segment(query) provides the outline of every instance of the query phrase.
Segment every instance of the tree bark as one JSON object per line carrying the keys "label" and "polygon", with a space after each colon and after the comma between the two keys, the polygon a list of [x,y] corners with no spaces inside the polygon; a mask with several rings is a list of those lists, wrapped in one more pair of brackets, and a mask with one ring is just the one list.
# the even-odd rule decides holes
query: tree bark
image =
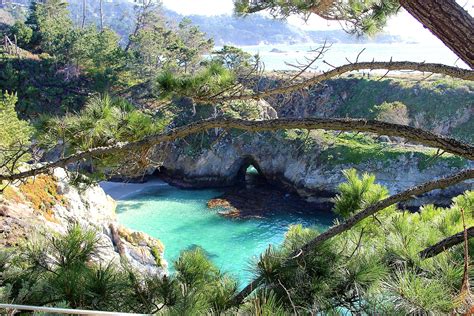
{"label": "tree bark", "polygon": [[403,125],[371,120],[357,119],[331,119],[317,118],[295,119],[279,119],[260,121],[253,121],[237,119],[216,118],[196,122],[177,128],[165,133],[149,136],[139,141],[118,143],[110,146],[94,148],[74,154],[54,162],[50,162],[38,167],[22,172],[11,174],[0,174],[0,181],[11,181],[29,177],[46,172],[57,167],[64,167],[71,163],[105,155],[118,154],[127,152],[135,152],[140,149],[171,141],[204,131],[216,128],[245,130],[249,132],[272,131],[284,129],[304,129],[309,130],[320,129],[342,131],[352,131],[367,132],[382,135],[402,137],[410,141],[441,149],[445,151],[474,161],[474,146],[459,141],[455,139],[435,134],[421,129]]}
{"label": "tree bark", "polygon": [[220,96],[219,93],[214,96],[202,97],[198,98],[190,96],[195,102],[208,103],[225,102],[235,100],[247,100],[252,99],[256,100],[278,94],[290,93],[319,83],[349,72],[368,69],[369,70],[385,70],[392,71],[409,70],[413,71],[434,73],[446,75],[465,80],[474,81],[474,71],[435,63],[424,63],[404,61],[396,62],[373,62],[358,62],[346,64],[335,68],[329,71],[314,76],[297,83],[262,91],[225,96],[227,95]]}
{"label": "tree bark", "polygon": [[400,4],[426,28],[428,29],[458,56],[462,60],[470,67],[474,69],[474,18],[454,0],[400,0]]}
{"label": "tree bark", "polygon": [[[419,253],[419,256],[424,259],[430,258],[435,256],[456,245],[461,244],[464,240],[464,231],[463,231],[456,234],[446,238],[437,243],[436,244],[425,249]],[[468,238],[474,237],[474,227],[467,228],[467,234]]]}
{"label": "tree bark", "polygon": [[85,27],[86,13],[86,5],[87,7],[86,1],[88,0],[83,0],[82,3],[82,17],[81,28],[83,29]]}
{"label": "tree bark", "polygon": [[[470,169],[444,178],[428,182],[391,196],[373,204],[360,212],[349,218],[342,223],[333,227],[311,240],[289,255],[287,261],[307,255],[310,251],[324,242],[341,233],[350,229],[364,219],[375,214],[379,211],[397,203],[408,200],[416,196],[432,191],[436,189],[441,189],[465,181],[474,177],[474,169]],[[234,306],[240,305],[245,298],[263,283],[263,277],[259,276],[250,283],[233,298],[232,302]]]}
{"label": "tree bark", "polygon": [[99,11],[100,25],[100,29],[102,33],[104,27],[103,22],[103,0],[99,0]]}

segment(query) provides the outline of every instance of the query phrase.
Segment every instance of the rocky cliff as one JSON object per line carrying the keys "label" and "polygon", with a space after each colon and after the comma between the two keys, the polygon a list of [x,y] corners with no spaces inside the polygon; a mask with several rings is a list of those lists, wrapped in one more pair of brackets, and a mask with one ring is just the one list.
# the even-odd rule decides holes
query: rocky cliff
{"label": "rocky cliff", "polygon": [[[385,185],[394,193],[410,187],[460,170],[469,164],[463,160],[452,156],[436,157],[434,150],[415,145],[402,145],[385,140],[387,142],[381,142],[371,136],[359,135],[352,133],[335,134],[330,132],[314,131],[308,134],[302,131],[289,131],[273,134],[243,134],[232,137],[224,137],[212,146],[193,155],[187,155],[180,144],[169,148],[160,173],[170,182],[180,186],[191,187],[224,186],[236,184],[243,179],[246,170],[251,164],[268,181],[295,192],[311,201],[324,203],[336,193],[337,186],[344,181],[342,170],[350,168],[354,168],[361,172],[370,172],[376,175],[377,181]],[[441,204],[449,203],[450,198],[466,189],[472,189],[472,184],[466,184],[432,193],[437,196],[437,202]],[[418,200],[419,205],[424,201]]]}
{"label": "rocky cliff", "polygon": [[114,261],[119,264],[121,259],[126,259],[130,265],[139,271],[162,275],[167,272],[167,264],[163,257],[164,247],[161,242],[143,233],[130,230],[120,225],[117,221],[115,213],[116,202],[97,185],[80,188],[71,184],[72,180],[63,169],[57,168],[52,176],[42,175],[17,185],[5,188],[0,198],[0,247],[9,247],[17,245],[37,233],[65,233],[68,226],[72,223],[79,223],[82,227],[93,228],[97,231],[99,239],[99,249],[93,259],[102,262],[109,262]]}
{"label": "rocky cliff", "polygon": [[[451,136],[472,143],[474,142],[474,82],[458,80],[438,75],[434,75],[424,81],[422,76],[410,75],[398,75],[381,79],[373,74],[369,79],[366,75],[350,75],[326,81],[321,84],[312,86],[288,95],[277,95],[267,98],[267,102],[277,111],[279,117],[297,118],[306,117],[317,117],[321,118],[346,117],[356,118],[375,119],[422,128],[437,133]],[[259,81],[257,88],[261,90],[271,88],[282,84],[282,79],[274,74]]]}
{"label": "rocky cliff", "polygon": [[[248,166],[253,165],[268,181],[295,192],[311,201],[327,202],[335,193],[339,184],[344,181],[342,170],[354,167],[361,172],[375,173],[378,181],[395,193],[414,185],[451,174],[473,164],[462,159],[446,154],[438,156],[436,150],[415,144],[407,144],[403,139],[357,133],[291,130],[272,133],[243,133],[236,131],[215,131],[187,138],[158,151],[163,164],[160,174],[173,184],[189,187],[222,186],[234,184],[241,181]],[[247,104],[256,108],[254,119],[309,117],[331,118],[336,117],[355,117],[380,120],[401,124],[406,124],[458,138],[468,142],[473,142],[473,108],[474,85],[469,82],[434,76],[428,80],[414,76],[397,76],[376,79],[352,75],[328,81],[323,84],[310,87],[289,95],[276,95],[255,105]],[[445,190],[433,192],[437,199],[430,197],[414,200],[415,206],[424,203],[428,200],[448,205],[452,196],[472,187],[472,182]],[[267,89],[277,86],[283,79],[275,73],[260,81],[258,89]]]}

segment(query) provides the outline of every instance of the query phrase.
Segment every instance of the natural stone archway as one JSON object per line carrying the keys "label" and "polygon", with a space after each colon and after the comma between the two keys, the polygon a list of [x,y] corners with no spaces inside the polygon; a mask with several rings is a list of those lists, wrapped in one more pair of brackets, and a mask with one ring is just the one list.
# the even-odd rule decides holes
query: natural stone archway
{"label": "natural stone archway", "polygon": [[264,179],[266,178],[264,173],[260,167],[259,163],[258,163],[254,157],[250,156],[244,156],[235,163],[240,163],[240,168],[239,168],[237,173],[232,181],[235,184],[243,184],[247,182],[248,174],[247,175],[249,166],[250,167],[254,167],[261,178]]}
{"label": "natural stone archway", "polygon": [[[292,140],[266,134],[244,134],[245,137],[223,138],[211,148],[202,150],[194,155],[189,155],[179,146],[172,147],[164,158],[162,170],[166,170],[166,181],[177,186],[191,188],[225,187],[234,185],[244,180],[247,167],[252,164],[266,180],[268,184],[280,187],[289,192],[294,192],[311,203],[327,204],[337,191],[337,186],[345,181],[342,171],[353,167],[360,172],[369,172],[375,174],[377,182],[390,188],[391,193],[401,192],[407,188],[471,166],[471,162],[461,162],[433,158],[419,152],[401,151],[395,154],[391,152],[376,159],[370,155],[359,157],[357,151],[343,146],[326,149],[324,141],[313,143],[311,150],[307,150],[304,155],[298,154],[301,144]],[[449,204],[452,196],[457,195],[467,189],[472,189],[473,183],[466,183],[433,193],[428,196],[413,200],[411,207],[417,207],[428,202],[443,205]],[[345,152],[341,157],[338,147]],[[417,151],[417,147],[407,147]]]}

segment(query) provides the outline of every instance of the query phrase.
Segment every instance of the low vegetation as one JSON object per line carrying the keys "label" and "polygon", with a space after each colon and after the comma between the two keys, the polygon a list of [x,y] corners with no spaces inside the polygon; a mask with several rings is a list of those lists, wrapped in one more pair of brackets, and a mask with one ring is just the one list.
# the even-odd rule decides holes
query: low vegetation
{"label": "low vegetation", "polygon": [[341,117],[361,117],[371,119],[389,120],[396,123],[407,124],[445,134],[473,143],[474,130],[471,123],[473,115],[469,109],[473,107],[474,84],[469,81],[463,81],[450,78],[438,78],[425,80],[421,77],[411,77],[388,78],[380,81],[357,78],[350,79],[348,78],[335,80],[331,84],[334,88],[334,96],[339,96],[345,93],[349,95],[334,114]]}

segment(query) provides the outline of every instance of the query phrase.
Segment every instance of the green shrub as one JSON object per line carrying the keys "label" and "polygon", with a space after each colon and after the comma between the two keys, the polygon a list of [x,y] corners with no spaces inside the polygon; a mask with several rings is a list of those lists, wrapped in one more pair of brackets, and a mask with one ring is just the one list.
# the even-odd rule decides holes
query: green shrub
{"label": "green shrub", "polygon": [[410,123],[410,119],[408,114],[408,110],[405,104],[398,102],[393,102],[389,103],[385,102],[381,104],[374,107],[377,114],[375,118],[377,120],[404,125],[408,125]]}
{"label": "green shrub", "polygon": [[19,162],[26,161],[29,157],[28,152],[28,148],[33,129],[28,122],[19,119],[15,107],[17,100],[17,94],[5,92],[0,98],[0,165],[4,165],[8,168],[17,168]]}
{"label": "green shrub", "polygon": [[[256,292],[265,292],[271,290],[287,312],[316,313],[326,314],[337,313],[371,314],[374,310],[381,314],[449,314],[462,307],[459,298],[464,268],[464,260],[462,244],[446,250],[437,256],[427,259],[420,258],[419,252],[445,238],[463,230],[460,209],[465,210],[467,227],[474,225],[474,191],[467,191],[453,200],[453,206],[445,209],[428,205],[413,213],[391,207],[359,222],[356,226],[297,256],[288,261],[287,257],[320,233],[316,230],[298,225],[290,228],[281,247],[268,249],[261,257],[255,268],[255,273],[263,278],[262,285]],[[374,182],[374,177],[366,174],[360,178],[353,169],[345,173],[347,182],[340,186],[340,193],[336,199],[335,210],[343,216],[348,216],[385,197],[388,191]],[[469,240],[469,250],[473,250],[474,242]],[[246,304],[252,305],[252,298]]]}
{"label": "green shrub", "polygon": [[30,42],[32,38],[33,34],[33,30],[24,23],[24,22],[17,20],[10,30],[12,38],[16,37],[18,45],[18,46],[22,47],[26,47]]}

